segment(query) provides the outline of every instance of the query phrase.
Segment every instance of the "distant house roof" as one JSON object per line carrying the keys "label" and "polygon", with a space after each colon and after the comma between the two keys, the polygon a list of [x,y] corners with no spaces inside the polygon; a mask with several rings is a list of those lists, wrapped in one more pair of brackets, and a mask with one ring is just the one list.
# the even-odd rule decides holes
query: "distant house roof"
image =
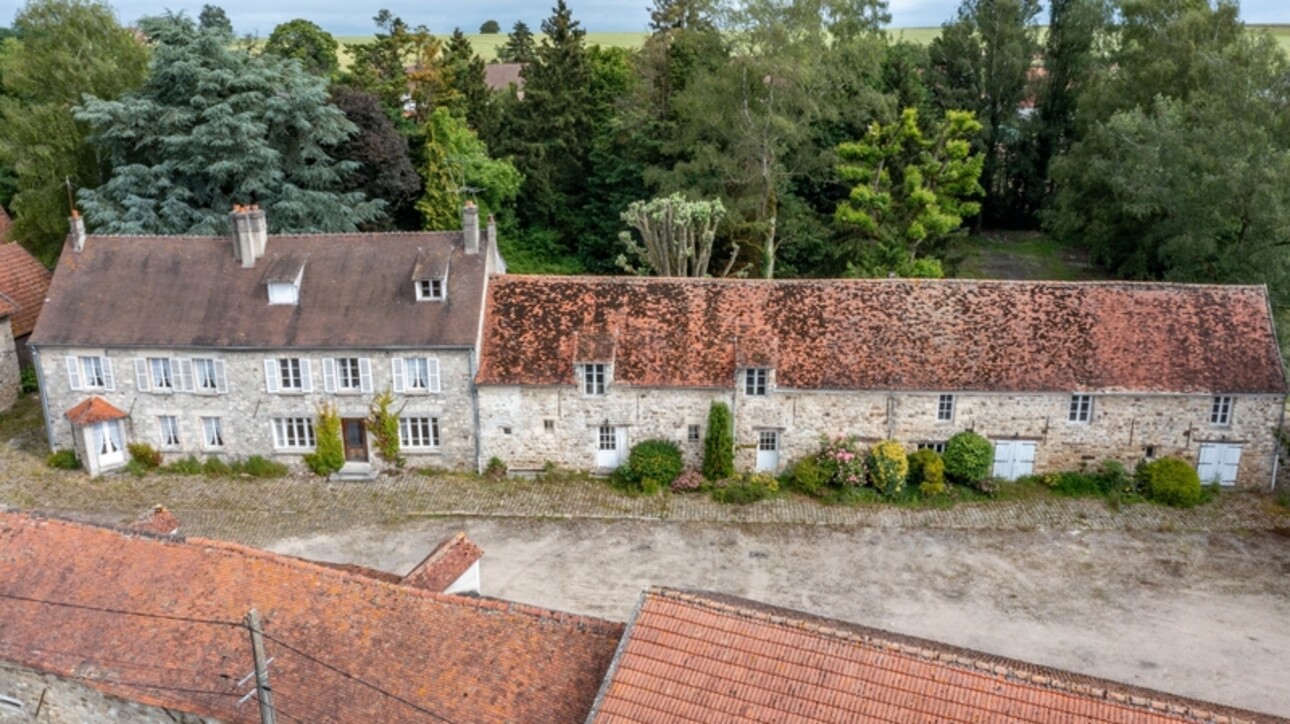
{"label": "distant house roof", "polygon": [[[89,236],[81,253],[65,248],[48,294],[49,299],[30,343],[34,345],[144,346],[250,348],[348,348],[463,347],[475,344],[485,282],[486,249],[477,254],[464,253],[460,232],[288,235],[269,237],[264,257],[252,268],[243,268],[234,257],[229,239],[220,237],[143,237]],[[442,304],[417,304],[412,272],[423,249],[433,247],[451,256],[451,298]],[[263,284],[292,276],[304,266],[298,304],[269,306]]]}
{"label": "distant house roof", "polygon": [[1277,721],[1275,717],[1242,711],[1021,662],[722,595],[655,588],[645,594],[605,680],[589,720],[596,722],[826,721],[1128,722]]}
{"label": "distant house roof", "polygon": [[106,421],[124,419],[129,415],[100,397],[93,396],[84,400],[71,408],[65,413],[65,417],[75,426],[86,426]]}
{"label": "distant house roof", "polygon": [[485,66],[485,83],[490,90],[497,91],[507,90],[513,83],[521,94],[525,83],[522,73],[524,63],[492,63]]}
{"label": "distant house roof", "polygon": [[732,388],[738,366],[773,365],[780,388],[853,390],[1090,391],[1285,393],[1286,387],[1264,287],[1111,282],[1088,283],[889,279],[772,281],[657,278],[592,278],[499,276],[489,286],[479,384],[572,385],[587,333],[613,335],[614,384],[650,387]]}
{"label": "distant house roof", "polygon": [[402,584],[439,592],[446,590],[483,557],[483,550],[467,538],[463,531],[442,542],[420,563],[401,580]]}
{"label": "distant house roof", "polygon": [[[8,303],[13,309],[11,322],[14,336],[19,337],[30,334],[35,327],[50,285],[51,273],[23,247],[16,242],[0,243],[0,306]],[[0,219],[0,227],[8,218]],[[0,231],[1,239],[4,231]]]}
{"label": "distant house roof", "polygon": [[322,722],[447,720],[456,721],[570,722],[585,718],[623,630],[620,624],[513,603],[451,596],[390,583],[235,544],[108,529],[19,514],[0,514],[0,631],[4,631],[0,657],[46,672],[88,680],[104,692],[234,722],[254,719],[256,702],[238,704],[252,660],[247,632],[239,623],[253,606],[261,614],[275,703],[281,719]]}

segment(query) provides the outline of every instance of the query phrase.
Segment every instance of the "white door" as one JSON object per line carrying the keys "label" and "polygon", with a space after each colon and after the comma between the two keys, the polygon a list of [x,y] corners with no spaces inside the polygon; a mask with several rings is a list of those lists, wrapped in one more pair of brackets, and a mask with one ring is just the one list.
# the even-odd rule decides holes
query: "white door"
{"label": "white door", "polygon": [[995,455],[992,475],[1000,479],[1013,480],[1032,473],[1035,456],[1036,443],[1032,441],[1012,440],[1000,441],[994,441]]}
{"label": "white door", "polygon": [[1216,482],[1226,486],[1235,484],[1241,455],[1241,445],[1236,444],[1208,443],[1200,445],[1198,459],[1197,472],[1202,484],[1210,484]]}
{"label": "white door", "polygon": [[97,423],[94,428],[96,451],[99,462],[99,467],[103,468],[124,463],[124,445],[119,421],[113,420]]}
{"label": "white door", "polygon": [[618,467],[626,457],[626,428],[621,426],[600,426],[597,430],[596,468],[613,469]]}
{"label": "white door", "polygon": [[779,466],[779,447],[780,437],[778,431],[763,430],[758,432],[758,442],[755,472],[768,472],[773,473],[777,471]]}

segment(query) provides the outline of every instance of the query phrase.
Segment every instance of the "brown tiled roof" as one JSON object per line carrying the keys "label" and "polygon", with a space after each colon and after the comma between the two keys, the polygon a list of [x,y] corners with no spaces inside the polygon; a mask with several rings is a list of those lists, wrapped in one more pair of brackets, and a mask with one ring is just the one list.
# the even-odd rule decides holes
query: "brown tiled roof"
{"label": "brown tiled roof", "polygon": [[[573,722],[585,718],[622,632],[623,625],[514,603],[443,595],[388,583],[233,544],[213,540],[164,538],[15,514],[0,514],[0,658],[50,673],[88,677],[110,693],[151,704],[169,706],[228,721],[258,721],[255,701],[236,703],[248,686],[238,684],[252,667],[246,628],[220,622],[240,622],[252,606],[260,612],[278,718],[314,722],[421,721],[484,722]],[[336,672],[330,666],[380,688],[384,693]]]}
{"label": "brown tiled roof", "polygon": [[129,526],[131,529],[145,531],[163,535],[177,535],[180,525],[180,521],[171,511],[161,505],[157,505],[151,510],[143,515]]}
{"label": "brown tiled roof", "polygon": [[620,646],[589,720],[598,722],[831,721],[1185,722],[1230,717],[1224,721],[1279,721],[1275,718],[1038,666],[721,595],[655,588],[647,592]]}
{"label": "brown tiled roof", "polygon": [[19,243],[0,243],[0,307],[7,301],[13,309],[11,321],[15,338],[31,333],[35,326],[50,285],[51,273]]}
{"label": "brown tiled roof", "polygon": [[114,406],[99,396],[91,396],[66,411],[65,416],[73,425],[84,426],[106,421],[123,419],[128,417],[127,413]]}
{"label": "brown tiled roof", "polygon": [[729,388],[735,384],[736,361],[773,361],[778,387],[804,389],[1284,393],[1286,388],[1264,287],[1107,282],[1087,283],[953,280],[811,280],[791,281],[529,277],[499,277],[490,284],[479,380],[480,384],[572,385],[579,334],[602,329],[616,337],[613,382],[624,385]]}
{"label": "brown tiled roof", "polygon": [[[65,247],[48,294],[49,299],[30,343],[39,346],[55,345],[267,348],[400,348],[469,346],[475,343],[483,294],[486,252],[467,256],[462,249],[460,232],[270,236],[264,258],[246,270],[234,259],[229,239],[217,237],[89,237],[81,253]],[[421,249],[434,246],[452,247],[452,275],[446,302],[417,302],[411,274]],[[297,305],[268,305],[265,275],[308,256]]]}
{"label": "brown tiled roof", "polygon": [[491,91],[503,91],[513,84],[522,91],[525,83],[522,72],[524,65],[520,63],[492,63],[485,66],[485,83]]}
{"label": "brown tiled roof", "polygon": [[442,593],[483,557],[483,550],[467,538],[463,531],[442,542],[420,563],[402,579],[402,584]]}

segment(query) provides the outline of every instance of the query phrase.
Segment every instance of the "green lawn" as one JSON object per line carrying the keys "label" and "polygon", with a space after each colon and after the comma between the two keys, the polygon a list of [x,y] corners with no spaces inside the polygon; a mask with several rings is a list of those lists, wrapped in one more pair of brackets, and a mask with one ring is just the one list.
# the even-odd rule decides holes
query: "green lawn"
{"label": "green lawn", "polygon": [[954,275],[962,278],[1077,281],[1105,279],[1109,276],[1090,262],[1086,251],[1066,246],[1039,232],[984,231],[980,236],[968,236],[957,244],[953,255],[961,259]]}
{"label": "green lawn", "polygon": [[[639,48],[649,34],[642,32],[636,33],[588,32],[585,41],[587,45],[598,45],[605,47]],[[497,48],[508,40],[505,33],[483,35],[479,34],[468,34],[467,36],[476,52],[487,62],[496,58]],[[339,36],[335,39],[341,44],[340,59],[342,67],[347,67],[350,59],[344,48],[344,44],[364,44],[372,41],[374,36]],[[436,36],[445,42],[450,34],[444,33]],[[543,36],[539,34],[535,38],[535,42],[539,42]]]}

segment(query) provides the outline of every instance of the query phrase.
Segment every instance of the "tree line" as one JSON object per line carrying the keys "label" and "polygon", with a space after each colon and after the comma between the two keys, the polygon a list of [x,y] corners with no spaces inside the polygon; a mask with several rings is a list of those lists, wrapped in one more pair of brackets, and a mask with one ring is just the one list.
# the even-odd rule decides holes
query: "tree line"
{"label": "tree line", "polygon": [[208,5],[196,19],[166,13],[122,28],[109,6],[97,0],[32,0],[19,11],[0,48],[0,200],[14,212],[16,236],[50,261],[65,235],[69,191],[93,228],[108,233],[220,233],[233,203],[260,203],[276,232],[456,228],[465,198],[497,216],[512,270],[553,273],[737,274],[764,277],[937,276],[952,272],[971,229],[1041,229],[1065,243],[1085,247],[1106,269],[1129,278],[1269,284],[1280,307],[1290,298],[1290,66],[1272,37],[1246,29],[1229,0],[1051,0],[1043,27],[1039,0],[965,0],[928,46],[892,38],[884,0],[653,0],[647,41],[637,50],[591,46],[565,0],[534,31],[517,21],[498,57],[522,65],[523,88],[489,89],[484,61],[459,29],[443,38],[383,10],[376,16],[373,42],[344,47],[307,19],[284,22],[265,40],[237,37],[222,9]]}

